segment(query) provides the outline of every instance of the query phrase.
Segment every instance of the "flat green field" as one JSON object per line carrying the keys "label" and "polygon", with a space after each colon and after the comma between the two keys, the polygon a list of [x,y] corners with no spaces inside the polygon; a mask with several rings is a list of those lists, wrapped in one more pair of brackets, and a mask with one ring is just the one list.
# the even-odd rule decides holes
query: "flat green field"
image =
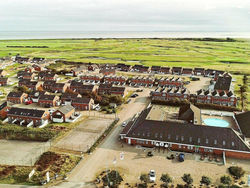
{"label": "flat green field", "polygon": [[[60,40],[4,40],[0,41],[0,57],[8,56],[9,54],[14,55],[18,53],[22,56],[36,57],[34,56],[44,57],[48,59],[62,59],[71,61],[100,63],[115,63],[138,64],[149,65],[147,66],[158,65],[166,66],[199,67],[210,68],[224,70],[233,73],[250,74],[250,40],[244,39],[238,39],[234,42],[230,42],[225,40],[221,42],[215,41],[204,41],[195,39],[189,40],[179,39],[62,39]],[[38,48],[26,47],[29,46],[46,46],[49,48]],[[26,46],[25,48],[19,47],[12,47],[15,46]]]}

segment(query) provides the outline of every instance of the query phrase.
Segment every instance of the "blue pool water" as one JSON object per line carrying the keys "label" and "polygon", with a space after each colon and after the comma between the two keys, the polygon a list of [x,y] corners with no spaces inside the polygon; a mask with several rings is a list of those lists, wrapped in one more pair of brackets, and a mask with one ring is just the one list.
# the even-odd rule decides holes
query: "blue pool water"
{"label": "blue pool water", "polygon": [[209,119],[205,119],[204,122],[205,124],[209,126],[222,127],[228,127],[229,125],[230,124],[226,121],[221,119],[213,118],[207,118]]}

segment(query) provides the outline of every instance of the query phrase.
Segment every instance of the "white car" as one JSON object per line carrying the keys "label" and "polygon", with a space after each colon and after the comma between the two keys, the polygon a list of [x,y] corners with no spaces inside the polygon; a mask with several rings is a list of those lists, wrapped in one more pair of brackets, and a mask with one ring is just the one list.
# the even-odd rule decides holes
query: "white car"
{"label": "white car", "polygon": [[156,177],[155,170],[150,170],[149,174],[149,178],[150,182],[155,182],[156,181]]}
{"label": "white car", "polygon": [[122,127],[124,127],[128,124],[127,123],[125,120],[122,124]]}

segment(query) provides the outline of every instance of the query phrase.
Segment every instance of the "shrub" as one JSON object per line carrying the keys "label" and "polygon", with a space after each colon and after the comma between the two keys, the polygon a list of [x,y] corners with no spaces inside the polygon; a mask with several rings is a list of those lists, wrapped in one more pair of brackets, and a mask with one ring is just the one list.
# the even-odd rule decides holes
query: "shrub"
{"label": "shrub", "polygon": [[202,184],[208,185],[207,186],[211,184],[211,179],[210,178],[206,176],[202,176],[202,178],[200,182]]}
{"label": "shrub", "polygon": [[[102,177],[102,180],[105,185],[111,185],[111,187],[117,187],[123,180],[123,179],[119,173],[118,171],[113,170],[107,174],[106,175]],[[111,183],[112,181],[112,185]]]}
{"label": "shrub", "polygon": [[185,174],[182,176],[182,180],[188,185],[191,185],[193,183],[193,179],[190,174]]}
{"label": "shrub", "polygon": [[222,184],[229,185],[232,183],[232,180],[230,176],[227,176],[225,175],[221,177],[220,180]]}
{"label": "shrub", "polygon": [[236,166],[232,166],[228,168],[230,174],[234,177],[236,178],[234,179],[239,179],[244,176],[245,172],[241,167]]}
{"label": "shrub", "polygon": [[141,174],[140,178],[140,182],[141,181],[145,183],[148,183],[149,181],[149,176],[146,174]]}
{"label": "shrub", "polygon": [[167,174],[162,174],[161,178],[159,179],[167,185],[172,182],[172,178]]}
{"label": "shrub", "polygon": [[47,128],[39,129],[41,128],[28,128],[15,125],[3,125],[1,126],[0,127],[0,137],[5,139],[14,140],[20,140],[39,141],[47,141],[51,139],[58,133],[57,131],[53,131]]}

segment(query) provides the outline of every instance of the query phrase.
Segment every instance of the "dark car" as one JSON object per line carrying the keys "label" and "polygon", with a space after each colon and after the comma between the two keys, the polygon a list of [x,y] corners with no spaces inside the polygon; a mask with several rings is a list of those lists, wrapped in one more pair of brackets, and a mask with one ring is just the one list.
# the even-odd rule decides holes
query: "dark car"
{"label": "dark car", "polygon": [[179,156],[178,160],[180,161],[178,162],[184,162],[184,157],[186,156],[182,153],[180,153]]}
{"label": "dark car", "polygon": [[135,98],[139,95],[137,94],[133,94],[129,97],[134,98]]}
{"label": "dark car", "polygon": [[143,89],[137,89],[136,92],[143,92]]}
{"label": "dark car", "polygon": [[153,155],[153,154],[150,150],[147,154],[148,157],[152,157]]}

